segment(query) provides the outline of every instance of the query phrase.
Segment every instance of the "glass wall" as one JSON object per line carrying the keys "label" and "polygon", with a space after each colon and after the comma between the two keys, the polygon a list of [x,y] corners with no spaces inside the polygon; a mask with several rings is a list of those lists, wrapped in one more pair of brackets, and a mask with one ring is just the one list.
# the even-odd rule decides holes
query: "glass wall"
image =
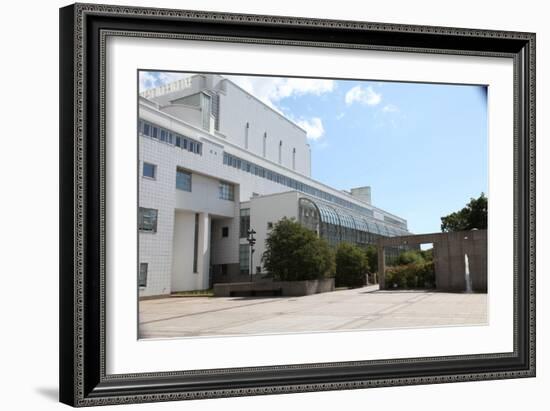
{"label": "glass wall", "polygon": [[249,274],[250,262],[250,246],[247,244],[240,244],[239,251],[239,259],[240,273],[243,274]]}
{"label": "glass wall", "polygon": [[408,231],[388,226],[380,221],[376,221],[371,217],[367,215],[362,215],[336,205],[317,200],[312,200],[308,198],[301,198],[299,201],[299,222],[306,227],[319,233],[319,235],[327,240],[329,244],[335,246],[342,242],[347,242],[362,245],[375,244],[377,239],[381,236],[387,237],[410,234]]}
{"label": "glass wall", "polygon": [[240,209],[240,238],[246,238],[248,235],[248,231],[250,228],[250,208]]}

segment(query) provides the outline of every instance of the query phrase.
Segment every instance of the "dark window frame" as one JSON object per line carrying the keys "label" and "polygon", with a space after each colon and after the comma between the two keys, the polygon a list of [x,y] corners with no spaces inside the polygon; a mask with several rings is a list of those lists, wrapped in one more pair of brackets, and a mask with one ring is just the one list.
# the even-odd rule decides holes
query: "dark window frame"
{"label": "dark window frame", "polygon": [[[158,209],[139,207],[138,212],[138,229],[140,232],[153,233],[157,233],[158,219]],[[154,216],[145,214],[150,212],[154,212]],[[148,223],[146,219],[153,219],[152,223]],[[151,227],[150,229],[146,227]]]}

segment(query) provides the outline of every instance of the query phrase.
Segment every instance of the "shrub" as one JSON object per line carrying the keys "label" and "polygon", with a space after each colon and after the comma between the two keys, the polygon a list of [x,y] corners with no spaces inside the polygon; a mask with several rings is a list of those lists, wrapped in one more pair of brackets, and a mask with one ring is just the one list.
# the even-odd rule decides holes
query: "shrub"
{"label": "shrub", "polygon": [[421,251],[411,250],[410,251],[406,251],[401,253],[397,258],[394,265],[423,264],[425,261],[424,257]]}
{"label": "shrub", "polygon": [[435,285],[435,275],[433,262],[414,263],[387,268],[385,275],[385,282],[386,288],[433,288]]}
{"label": "shrub", "polygon": [[337,247],[336,254],[336,279],[335,277],[336,286],[341,287],[360,287],[365,285],[365,276],[369,268],[366,254],[364,250],[350,243],[342,243]]}
{"label": "shrub", "polygon": [[320,279],[334,276],[335,265],[334,260],[334,254],[325,240],[317,237],[316,233],[289,219],[283,217],[273,228],[266,240],[266,250],[261,258],[266,269],[276,280],[285,281],[295,281]]}

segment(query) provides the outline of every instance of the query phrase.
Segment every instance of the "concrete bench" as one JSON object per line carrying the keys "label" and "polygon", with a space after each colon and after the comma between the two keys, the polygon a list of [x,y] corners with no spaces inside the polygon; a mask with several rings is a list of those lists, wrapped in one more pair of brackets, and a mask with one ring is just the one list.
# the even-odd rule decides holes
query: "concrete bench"
{"label": "concrete bench", "polygon": [[220,283],[214,284],[214,297],[258,296],[301,296],[333,291],[335,288],[333,278],[319,280],[291,281],[264,281],[250,282],[228,283]]}

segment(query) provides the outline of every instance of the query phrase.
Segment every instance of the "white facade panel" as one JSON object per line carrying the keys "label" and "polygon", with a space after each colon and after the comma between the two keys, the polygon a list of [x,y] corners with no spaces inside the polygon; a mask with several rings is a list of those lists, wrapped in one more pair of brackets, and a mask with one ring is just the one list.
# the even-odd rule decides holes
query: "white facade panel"
{"label": "white facade panel", "polygon": [[[257,241],[255,247],[255,252],[253,256],[253,264],[254,272],[257,273],[257,267],[262,266],[261,262],[261,258],[265,250],[265,242],[271,230],[272,226],[285,217],[291,219],[298,220],[298,203],[299,193],[292,191],[276,195],[276,202],[271,195],[253,198],[250,202],[250,212],[251,216],[250,223],[251,228],[256,231],[255,237]],[[262,267],[261,271],[264,271]]]}

